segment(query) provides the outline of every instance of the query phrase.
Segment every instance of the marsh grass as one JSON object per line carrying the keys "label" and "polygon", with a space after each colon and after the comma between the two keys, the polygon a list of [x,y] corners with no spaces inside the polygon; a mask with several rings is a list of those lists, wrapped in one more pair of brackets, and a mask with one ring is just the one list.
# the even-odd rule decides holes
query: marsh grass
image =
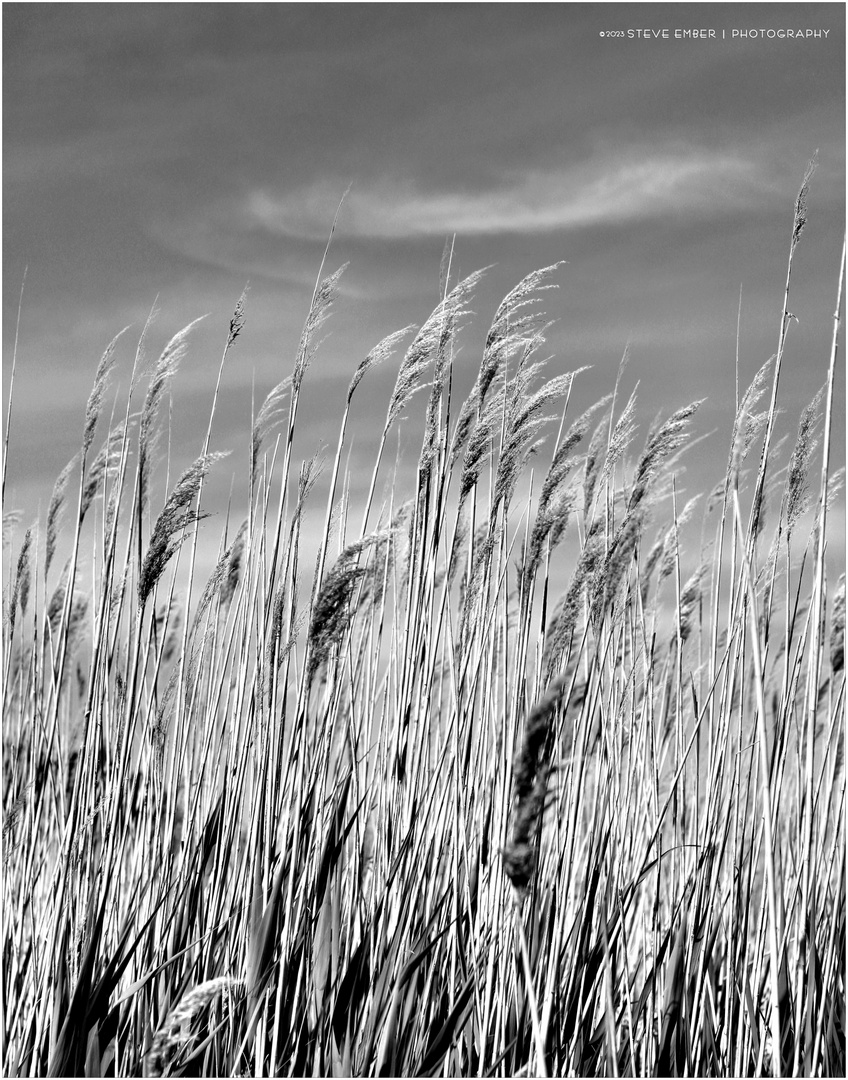
{"label": "marsh grass", "polygon": [[[390,335],[353,369],[320,530],[303,529],[319,462],[293,463],[299,397],[342,271],[318,280],[290,376],[269,392],[248,433],[244,522],[225,517],[214,573],[200,580],[196,547],[206,477],[219,466],[212,421],[229,354],[250,337],[243,294],[228,327],[206,437],[158,510],[152,504],[160,410],[194,324],[176,334],[150,369],[140,412],[112,422],[99,455],[92,454],[118,338],[102,357],[83,420],[81,451],[58,476],[48,507],[43,552],[37,522],[10,550],[4,609],[4,863],[3,1064],[5,1075],[845,1075],[844,579],[830,583],[825,552],[835,478],[830,459],[837,325],[787,462],[774,442],[787,330],[791,259],[805,226],[807,175],[796,205],[777,353],[742,395],[727,441],[727,469],[709,498],[679,501],[677,477],[694,442],[695,401],[657,422],[639,448],[635,393],[622,405],[621,370],[612,393],[575,418],[571,396],[581,372],[545,376],[542,291],[555,286],[553,266],[528,275],[496,310],[470,397],[454,400],[452,363],[480,273],[452,284],[449,248],[443,263],[443,299],[421,326]],[[343,460],[352,400],[372,367],[401,353],[365,504],[353,506]],[[375,499],[389,437],[419,389],[428,391],[413,485]],[[543,439],[551,462],[544,477],[527,483]],[[567,551],[573,571],[560,596],[555,567]],[[131,379],[134,394],[144,371],[144,329]],[[681,548],[700,513],[701,545]]]}

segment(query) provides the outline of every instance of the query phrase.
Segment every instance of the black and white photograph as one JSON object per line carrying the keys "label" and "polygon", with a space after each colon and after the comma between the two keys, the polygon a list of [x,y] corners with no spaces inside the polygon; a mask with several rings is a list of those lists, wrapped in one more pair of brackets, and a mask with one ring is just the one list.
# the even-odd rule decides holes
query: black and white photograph
{"label": "black and white photograph", "polygon": [[7,3],[2,4],[3,174],[2,443],[2,1076],[13,1077],[834,1077],[846,1076],[845,443],[846,6],[842,3]]}

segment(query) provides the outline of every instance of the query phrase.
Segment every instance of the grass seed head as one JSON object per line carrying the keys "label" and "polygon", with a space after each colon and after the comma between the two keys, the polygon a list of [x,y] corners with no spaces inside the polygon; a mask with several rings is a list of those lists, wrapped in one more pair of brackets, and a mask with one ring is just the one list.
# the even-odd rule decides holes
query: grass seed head
{"label": "grass seed head", "polygon": [[228,349],[232,346],[244,328],[246,317],[245,312],[245,308],[247,293],[247,285],[238,300],[235,310],[230,322],[227,344]]}
{"label": "grass seed head", "polygon": [[416,331],[417,327],[412,324],[402,329],[390,334],[375,346],[359,364],[349,385],[347,393],[347,403],[349,404],[358,385],[372,366],[378,365],[388,358],[402,340],[411,333]]}
{"label": "grass seed head", "polygon": [[185,539],[185,530],[199,521],[197,514],[189,510],[200,489],[203,479],[215,462],[227,454],[213,453],[200,456],[181,476],[168,498],[155,523],[147,551],[142,563],[138,584],[139,608],[143,608],[165,567]]}
{"label": "grass seed head", "polygon": [[113,428],[88,469],[86,480],[84,485],[80,509],[80,520],[85,517],[94,499],[102,490],[104,485],[115,472],[119,464],[124,443],[125,425],[121,422]]}
{"label": "grass seed head", "polygon": [[155,450],[157,435],[157,423],[159,407],[187,350],[188,338],[191,330],[207,316],[202,316],[187,325],[170,339],[153,368],[142,408],[139,432],[139,451],[138,464],[139,498],[141,507],[146,505],[151,463]]}
{"label": "grass seed head", "polygon": [[46,533],[45,578],[49,572],[55,551],[59,526],[65,502],[67,486],[71,473],[75,467],[80,455],[76,453],[62,470],[56,480],[48,509]]}
{"label": "grass seed head", "polygon": [[26,614],[28,603],[31,580],[30,555],[32,543],[33,531],[38,527],[35,523],[26,530],[17,561],[15,580],[13,591],[13,599],[12,608],[16,607],[16,602],[20,603],[22,615]]}
{"label": "grass seed head", "polygon": [[807,222],[808,209],[807,204],[807,199],[809,192],[809,185],[818,164],[816,152],[808,165],[796,200],[791,247],[793,251],[799,241],[804,228]]}
{"label": "grass seed head", "polygon": [[786,485],[786,523],[787,533],[791,533],[808,507],[807,479],[810,459],[816,448],[814,429],[825,387],[822,387],[802,413],[799,425],[797,440],[790,460]]}
{"label": "grass seed head", "polygon": [[838,580],[833,599],[830,644],[831,669],[835,675],[844,670],[844,648],[846,592],[846,577],[844,572]]}
{"label": "grass seed head", "polygon": [[340,278],[349,264],[344,264],[332,274],[322,280],[316,291],[302,332],[291,380],[293,396],[298,396],[304,376],[316,349],[315,335],[329,317],[332,306],[338,295]]}
{"label": "grass seed head", "polygon": [[93,386],[86,406],[82,454],[83,460],[90,448],[100,413],[108,379],[115,362],[115,352],[118,341],[130,327],[125,327],[112,340],[105,351],[98,365]]}
{"label": "grass seed head", "polygon": [[192,1026],[195,1019],[202,1009],[224,991],[233,992],[241,986],[241,980],[225,976],[209,980],[196,986],[186,993],[170,1011],[161,1027],[154,1038],[148,1057],[149,1075],[155,1077],[163,1076],[164,1071],[180,1051],[192,1041]]}
{"label": "grass seed head", "polygon": [[268,393],[258,413],[252,430],[251,447],[251,477],[255,480],[260,451],[262,442],[272,428],[281,418],[285,401],[292,386],[292,377],[287,377],[280,382]]}

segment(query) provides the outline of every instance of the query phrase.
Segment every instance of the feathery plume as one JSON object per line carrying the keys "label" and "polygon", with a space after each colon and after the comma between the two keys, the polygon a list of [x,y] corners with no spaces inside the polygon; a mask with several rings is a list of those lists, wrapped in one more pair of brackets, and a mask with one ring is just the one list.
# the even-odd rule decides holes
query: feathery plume
{"label": "feathery plume", "polygon": [[770,369],[776,358],[774,354],[761,366],[742,398],[734,422],[731,440],[731,452],[726,476],[725,493],[738,481],[739,470],[746,457],[752,444],[765,425],[768,416],[768,412],[755,413],[755,409],[764,394]]}
{"label": "feathery plume", "polygon": [[162,783],[164,772],[165,746],[169,720],[175,692],[180,672],[180,665],[176,664],[171,673],[150,731],[150,738],[153,757],[153,770],[158,783]]}
{"label": "feathery plume", "polygon": [[309,634],[309,647],[308,680],[312,679],[316,671],[329,656],[332,648],[342,637],[349,626],[352,616],[350,604],[356,584],[365,574],[365,568],[352,562],[364,549],[388,537],[390,530],[382,530],[367,536],[345,548],[327,575],[318,594],[313,611]]}
{"label": "feathery plume", "polygon": [[543,658],[549,672],[555,667],[568,645],[579,618],[584,585],[589,582],[590,588],[604,557],[604,543],[603,524],[600,518],[596,518],[590,526],[568,590],[557,604],[546,631]]}
{"label": "feathery plume", "polygon": [[536,444],[534,438],[539,428],[552,418],[538,415],[548,403],[557,397],[569,394],[574,377],[584,368],[552,378],[531,395],[527,393],[530,381],[543,364],[528,364],[529,359],[545,340],[540,333],[527,343],[521,364],[506,388],[506,423],[503,444],[495,480],[492,513],[492,519],[500,504],[508,505],[511,500],[519,473]]}
{"label": "feathery plume", "polygon": [[22,518],[22,511],[14,509],[4,510],[2,517],[2,544],[4,548],[10,545],[14,529],[19,525]]}
{"label": "feathery plume", "polygon": [[83,460],[90,449],[99,416],[108,379],[115,361],[115,352],[118,341],[129,328],[128,325],[114,337],[103,354],[97,368],[94,383],[86,406],[82,453]]}
{"label": "feathery plume", "polygon": [[822,387],[803,411],[800,419],[797,440],[790,460],[786,485],[786,522],[787,534],[791,532],[808,506],[807,479],[809,462],[817,444],[813,432],[825,387]]}
{"label": "feathery plume", "polygon": [[135,354],[131,373],[129,393],[132,396],[140,376],[146,365],[147,347],[147,339],[153,324],[160,314],[159,299],[157,294],[143,327],[136,346]]}
{"label": "feathery plume", "polygon": [[558,489],[567,478],[573,466],[571,458],[572,451],[584,439],[591,418],[597,410],[603,408],[612,399],[610,394],[595,403],[573,422],[555,453],[541,490],[539,501],[540,511],[544,511]]}
{"label": "feathery plume", "polygon": [[702,582],[709,569],[708,565],[705,563],[700,565],[684,584],[680,593],[679,615],[680,635],[682,643],[687,640],[691,633],[693,615],[702,595]]}
{"label": "feathery plume", "polygon": [[648,487],[662,465],[685,441],[688,422],[702,403],[702,398],[676,411],[656,432],[650,439],[638,463],[627,509],[632,512],[644,497]]}
{"label": "feathery plume", "polygon": [[523,738],[513,760],[513,790],[515,799],[511,839],[501,852],[505,872],[516,889],[526,889],[531,882],[537,866],[538,858],[537,832],[544,806],[550,769],[549,762],[549,744],[556,712],[568,682],[567,676],[563,674],[551,680],[545,693],[534,705],[527,716]]}
{"label": "feathery plume", "polygon": [[669,528],[662,542],[661,551],[662,560],[660,564],[659,581],[661,582],[673,572],[675,564],[679,540],[679,532],[690,519],[700,496],[697,495],[688,500],[681,512],[677,517],[677,522]]}
{"label": "feathery plume", "polygon": [[344,264],[337,270],[322,281],[316,291],[302,332],[291,380],[293,395],[298,396],[304,375],[313,356],[316,347],[314,339],[316,333],[329,317],[331,307],[338,295],[338,283],[348,264]]}
{"label": "feathery plume", "polygon": [[421,389],[420,380],[425,368],[434,356],[438,357],[455,332],[458,321],[467,311],[467,302],[473,290],[485,272],[485,268],[473,273],[456,285],[452,291],[439,303],[418,332],[407,350],[400,367],[388,409],[385,430],[390,428],[416,391]]}
{"label": "feathery plume", "polygon": [[217,452],[200,456],[182,475],[173,489],[156,521],[141,569],[138,585],[139,608],[143,608],[169,560],[178,549],[185,538],[184,529],[199,520],[197,514],[188,509],[198,493],[203,479],[214,463],[227,454]]}
{"label": "feathery plume", "polygon": [[[264,663],[266,680],[266,692],[269,696],[276,670],[282,665],[292,643],[291,639],[281,650],[277,648],[282,635],[283,621],[288,595],[288,578],[283,576],[276,588],[273,599],[270,626],[267,638]],[[299,529],[306,501],[321,471],[321,464],[317,453],[310,459],[301,465],[298,487],[298,496],[289,531],[290,545],[295,552],[298,541]],[[291,613],[289,625],[293,631],[297,601],[297,581],[294,577],[292,585]],[[296,553],[292,561],[296,564]],[[276,665],[273,663],[276,654]]]}
{"label": "feathery plume", "polygon": [[52,631],[55,633],[58,627],[59,621],[63,611],[66,591],[67,590],[70,568],[70,560],[68,560],[64,567],[58,583],[52,595],[47,607],[48,623]]}
{"label": "feathery plume", "polygon": [[531,341],[542,333],[538,325],[539,311],[525,309],[538,303],[540,298],[530,295],[535,292],[559,287],[554,283],[543,284],[546,278],[564,263],[560,262],[527,275],[501,302],[488,332],[480,368],[471,392],[463,404],[455,427],[451,450],[451,467],[454,465],[470,434],[475,418],[479,419],[487,407],[487,397],[492,386],[503,373],[509,357],[520,350],[526,350]]}
{"label": "feathery plume", "polygon": [[233,315],[230,322],[227,344],[227,350],[231,347],[241,332],[245,324],[246,317],[245,312],[245,307],[247,291],[246,285],[238,301]]}
{"label": "feathery plume", "polygon": [[566,263],[561,261],[549,266],[533,271],[518,283],[501,301],[487,335],[477,382],[477,399],[481,409],[484,405],[491,385],[501,374],[509,357],[516,351],[525,347],[527,340],[537,335],[539,313],[536,307],[542,299],[534,294],[543,291],[558,288],[556,283],[547,282],[547,278]]}
{"label": "feathery plume", "polygon": [[448,563],[448,582],[452,583],[459,568],[462,552],[468,540],[470,528],[467,513],[461,510],[458,514],[456,528]]}
{"label": "feathery plume", "polygon": [[647,556],[644,560],[642,564],[639,576],[641,601],[643,605],[646,603],[650,585],[650,580],[662,554],[665,542],[667,538],[667,534],[661,535],[656,539]]}
{"label": "feathery plume", "polygon": [[401,506],[392,519],[385,535],[378,538],[374,545],[374,556],[368,562],[360,594],[360,605],[367,601],[374,605],[380,604],[383,598],[388,578],[397,557],[399,539],[404,536],[411,512],[412,504],[409,500]]}
{"label": "feathery plume", "polygon": [[501,419],[501,407],[497,398],[489,402],[474,428],[469,439],[460,476],[460,503],[464,501],[477,482],[485,456],[490,449]]}
{"label": "feathery plume", "polygon": [[576,503],[577,493],[574,485],[565,494],[561,490],[574,464],[571,458],[572,451],[584,437],[592,414],[608,402],[611,394],[588,408],[571,426],[556,451],[542,487],[528,554],[523,571],[525,584],[528,584],[538,566],[546,544],[553,550],[565,530],[571,511]]}
{"label": "feathery plume", "polygon": [[604,442],[607,437],[609,420],[608,416],[604,415],[599,422],[590,440],[584,463],[584,478],[583,482],[584,494],[583,516],[588,519],[593,500],[598,477],[598,464]]}
{"label": "feathery plume", "polygon": [[22,615],[26,615],[31,580],[30,561],[30,553],[34,524],[26,530],[18,557],[9,613],[9,639],[13,636],[17,605],[20,603]]}
{"label": "feathery plume", "polygon": [[71,472],[76,465],[80,454],[76,453],[61,471],[55,482],[47,514],[46,529],[45,579],[49,572],[55,552],[59,526],[64,508],[67,486]]}
{"label": "feathery plume", "polygon": [[807,198],[809,191],[809,184],[817,167],[817,151],[806,168],[801,187],[796,200],[791,247],[793,251],[799,240],[807,221]]}
{"label": "feathery plume", "polygon": [[245,539],[248,523],[247,518],[241,525],[229,550],[229,554],[226,575],[222,585],[221,594],[221,601],[223,606],[228,605],[234,595],[239,583],[245,544]]}
{"label": "feathery plume", "polygon": [[192,635],[194,634],[201,622],[205,612],[210,605],[216,593],[221,592],[227,576],[233,546],[225,550],[217,560],[215,567],[207,581],[197,605],[192,626]]}
{"label": "feathery plume", "polygon": [[26,806],[35,783],[31,781],[23,787],[4,815],[2,831],[3,857],[4,865],[8,865],[19,842],[16,834],[21,813]]}
{"label": "feathery plume", "polygon": [[[282,577],[275,589],[272,606],[270,626],[267,636],[265,651],[264,667],[266,679],[265,693],[270,701],[271,689],[278,669],[282,662],[283,656],[277,649],[282,633],[283,620],[288,592],[287,585],[288,581],[287,577]],[[275,654],[277,658],[276,665],[274,661]]]}
{"label": "feathery plume", "polygon": [[451,443],[450,458],[450,468],[453,468],[459,455],[465,446],[476,419],[477,413],[477,395],[476,384],[471,393],[463,403],[455,425]]}
{"label": "feathery plume", "polygon": [[349,385],[347,393],[347,404],[350,404],[353,395],[360,382],[371,367],[379,364],[388,358],[403,338],[417,329],[416,325],[410,325],[387,336],[373,348],[359,364]]}
{"label": "feathery plume", "polygon": [[116,468],[119,462],[125,433],[125,425],[122,421],[113,428],[90,466],[84,487],[80,507],[80,522],[84,519],[94,499],[101,488],[103,483]]}
{"label": "feathery plume", "polygon": [[[75,594],[69,616],[67,639],[67,652],[70,657],[74,654],[83,624],[88,611],[88,597]],[[70,672],[70,668],[66,666],[64,670],[66,678]]]}
{"label": "feathery plume", "polygon": [[830,647],[831,668],[834,676],[844,669],[844,647],[846,592],[846,576],[843,572],[838,580],[834,595],[831,624]]}
{"label": "feathery plume", "polygon": [[617,463],[626,451],[632,440],[636,430],[636,425],[634,419],[637,387],[634,387],[628,402],[615,425],[609,438],[604,464],[600,476],[601,485],[610,478]]}
{"label": "feathery plume", "polygon": [[139,436],[139,455],[138,468],[140,505],[146,505],[151,461],[155,448],[157,435],[156,424],[159,406],[170,385],[176,371],[187,350],[187,341],[190,331],[207,316],[201,316],[190,323],[173,336],[166,345],[153,369],[141,413]]}
{"label": "feathery plume", "polygon": [[832,473],[829,477],[827,483],[826,502],[827,510],[831,509],[837,496],[844,486],[845,480],[845,467],[843,466]]}
{"label": "feathery plume", "polygon": [[637,543],[641,534],[642,515],[636,511],[626,514],[616,533],[604,559],[599,562],[590,579],[590,610],[593,620],[597,623],[605,609],[614,602],[620,582],[624,577],[633,557]]}
{"label": "feathery plume", "polygon": [[233,977],[225,976],[206,981],[196,986],[181,998],[179,1002],[169,1011],[164,1022],[155,1037],[148,1055],[149,1076],[160,1077],[182,1047],[190,1043],[192,1039],[191,1028],[194,1020],[201,1010],[223,991],[233,992],[241,986],[242,981]]}
{"label": "feathery plume", "polygon": [[566,491],[557,491],[546,498],[543,506],[541,498],[531,536],[528,552],[522,572],[526,590],[537,569],[547,546],[553,551],[566,529],[570,515],[577,501],[577,487],[573,484]]}
{"label": "feathery plume", "polygon": [[292,379],[290,375],[277,384],[267,395],[260,409],[253,426],[251,444],[251,477],[255,480],[261,444],[274,424],[279,421],[286,395],[292,386]]}

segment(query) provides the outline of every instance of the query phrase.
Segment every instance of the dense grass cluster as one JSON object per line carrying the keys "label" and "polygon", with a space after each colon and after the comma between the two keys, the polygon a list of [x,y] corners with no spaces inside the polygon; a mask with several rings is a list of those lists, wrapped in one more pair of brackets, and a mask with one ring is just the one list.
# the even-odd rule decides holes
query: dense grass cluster
{"label": "dense grass cluster", "polygon": [[[4,815],[3,1066],[5,1075],[417,1075],[845,1075],[844,581],[827,581],[828,504],[838,479],[829,466],[838,317],[819,378],[825,385],[801,416],[793,449],[782,454],[775,433],[793,254],[806,220],[806,178],[795,211],[778,348],[740,398],[716,488],[699,499],[677,498],[697,402],[685,403],[637,441],[636,404],[620,387],[576,417],[570,397],[581,373],[544,375],[542,300],[555,267],[529,274],[499,305],[484,342],[476,383],[465,402],[454,398],[452,363],[479,274],[454,284],[448,259],[441,302],[423,325],[387,337],[353,371],[318,529],[303,527],[320,466],[315,458],[296,465],[294,446],[300,392],[342,272],[319,278],[290,377],[270,392],[256,415],[243,461],[245,521],[224,520],[215,572],[199,581],[197,535],[207,477],[215,469],[214,404],[198,457],[152,504],[162,410],[192,329],[181,330],[146,371],[140,339],[126,411],[93,453],[118,339],[100,360],[84,419],[81,450],[57,479],[42,532],[34,526],[10,548],[3,628]],[[401,355],[365,505],[353,505],[344,462],[350,406],[371,366]],[[423,388],[423,438],[411,487],[400,484],[387,451],[398,418]],[[243,296],[227,331],[214,400],[246,322]]]}

